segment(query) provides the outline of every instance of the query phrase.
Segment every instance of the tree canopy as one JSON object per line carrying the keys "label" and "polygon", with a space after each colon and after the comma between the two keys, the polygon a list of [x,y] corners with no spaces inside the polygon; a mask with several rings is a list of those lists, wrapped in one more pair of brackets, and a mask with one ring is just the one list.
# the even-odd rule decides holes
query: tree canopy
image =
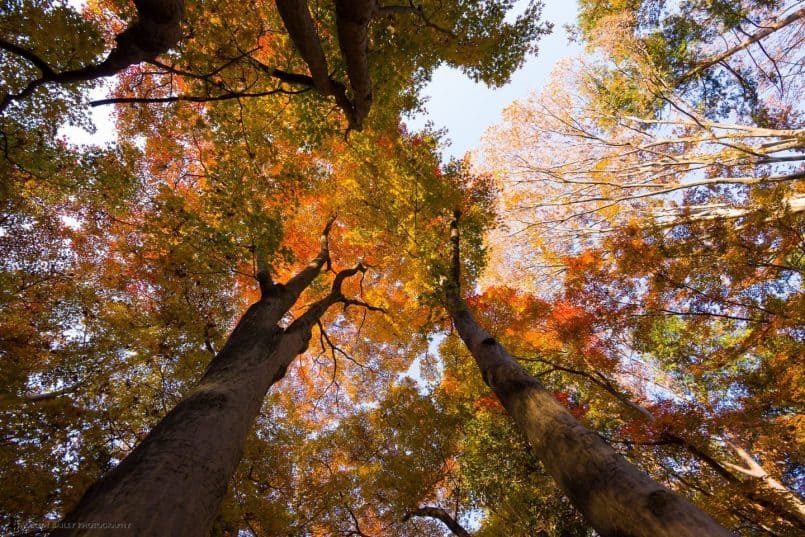
{"label": "tree canopy", "polygon": [[[804,130],[802,126],[803,9],[795,2],[770,0],[733,2],[581,1],[575,37],[587,46],[583,56],[558,66],[544,90],[511,105],[477,150],[461,161],[443,161],[444,134],[431,128],[411,131],[404,120],[423,105],[419,91],[440,64],[493,87],[504,85],[550,30],[539,1],[275,2],[92,0],[81,8],[56,0],[6,1],[0,18],[0,531],[12,535],[78,535],[108,528],[143,535],[363,536],[514,535],[799,535],[805,528],[803,385]],[[67,123],[90,128],[89,110],[114,106],[117,140],[105,146],[76,146],[59,133]]]}

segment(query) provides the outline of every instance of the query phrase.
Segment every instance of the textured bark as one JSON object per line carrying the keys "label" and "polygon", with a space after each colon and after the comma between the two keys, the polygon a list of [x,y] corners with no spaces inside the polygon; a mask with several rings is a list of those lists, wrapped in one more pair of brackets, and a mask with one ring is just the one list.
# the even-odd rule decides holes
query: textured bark
{"label": "textured bark", "polygon": [[284,24],[295,47],[309,68],[313,85],[318,92],[325,96],[334,96],[337,104],[346,115],[350,128],[361,131],[362,125],[357,119],[354,105],[347,96],[345,86],[339,82],[332,80],[329,75],[329,68],[306,1],[302,0],[276,0],[277,7]]}
{"label": "textured bark", "polygon": [[368,114],[372,101],[372,89],[368,66],[368,26],[377,6],[375,0],[335,0],[336,14],[336,26],[338,34],[339,46],[347,68],[347,72],[350,83],[356,123],[360,125]]}
{"label": "textured bark", "polygon": [[86,81],[113,75],[132,65],[151,60],[175,46],[181,36],[181,26],[184,10],[184,0],[134,0],[139,17],[116,37],[116,45],[103,62],[79,69],[57,73],[47,63],[32,52],[12,43],[0,39],[0,47],[24,58],[34,64],[41,72],[41,77],[31,82],[18,94],[6,94],[0,102],[0,113],[13,101],[21,99],[29,95],[38,87],[47,83],[57,83],[62,84]]}
{"label": "textured bark", "polygon": [[727,467],[749,478],[749,486],[754,485],[755,490],[748,491],[748,497],[755,500],[761,505],[789,521],[801,530],[805,530],[805,503],[797,494],[769,475],[763,467],[744,449],[728,440],[727,444],[734,451],[744,465],[738,465],[730,463],[724,463]]}
{"label": "textured bark", "polygon": [[[766,510],[778,517],[780,521],[789,523],[801,530],[805,531],[805,505],[796,494],[768,475],[754,460],[749,454],[739,448],[733,447],[740,458],[746,462],[746,466],[743,467],[720,462],[704,449],[680,435],[666,432],[655,445],[676,445],[686,450],[700,461],[708,466],[727,482],[738,487],[733,489],[761,510]],[[595,375],[542,359],[537,360],[559,370],[586,378],[609,393],[648,422],[656,422],[656,416],[646,408],[632,400],[605,377],[599,373]],[[726,466],[751,478],[748,480],[740,480]]]}
{"label": "textured bark", "polygon": [[129,534],[141,536],[195,536],[208,535],[230,479],[241,457],[244,441],[270,386],[282,377],[294,357],[305,350],[311,335],[311,327],[330,305],[341,300],[340,285],[344,278],[363,268],[343,271],[336,277],[332,293],[312,306],[284,331],[278,323],[329,260],[326,235],[332,220],[325,229],[319,256],[284,285],[273,284],[266,274],[261,279],[264,293],[262,299],[251,306],[241,319],[224,347],[211,362],[199,383],[180,402],[119,465],[91,487],[53,535],[98,535],[92,524],[126,524]]}
{"label": "textured bark", "polygon": [[406,515],[405,520],[407,520],[413,517],[428,517],[437,519],[446,525],[455,536],[460,537],[470,537],[470,533],[453,518],[447,511],[442,508],[437,507],[425,506],[426,507],[421,507]]}
{"label": "textured bark", "polygon": [[306,0],[275,0],[280,15],[295,47],[309,68],[316,90],[325,95],[332,95],[331,87],[332,83],[329,76],[329,67],[318,37]]}
{"label": "textured bark", "polygon": [[453,244],[453,281],[446,286],[447,308],[458,333],[475,359],[485,382],[495,393],[529,443],[547,471],[591,526],[604,537],[668,537],[729,536],[728,532],[702,511],[657,483],[629,463],[593,432],[584,427],[484,329],[474,319],[460,295],[459,285],[458,213],[450,230]]}
{"label": "textured bark", "polygon": [[[123,523],[131,525],[130,530],[135,535],[208,535],[230,478],[239,460],[246,435],[269,387],[278,375],[282,356],[278,353],[281,331],[275,326],[283,312],[276,303],[261,301],[250,308],[241,320],[224,348],[214,359],[198,385],[160,422],[131,454],[87,491],[77,506],[65,519],[63,525],[102,523]],[[79,528],[63,528],[53,535],[88,535],[96,532]]]}

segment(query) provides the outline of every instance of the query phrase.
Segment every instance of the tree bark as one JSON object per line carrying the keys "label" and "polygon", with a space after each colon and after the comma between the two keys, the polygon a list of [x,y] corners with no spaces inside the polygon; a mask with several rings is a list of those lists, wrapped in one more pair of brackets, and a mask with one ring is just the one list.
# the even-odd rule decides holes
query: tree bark
{"label": "tree bark", "polygon": [[372,89],[368,66],[368,26],[377,6],[375,0],[335,0],[336,14],[336,23],[339,45],[347,69],[347,73],[350,83],[356,123],[360,125],[368,114],[372,101]]}
{"label": "tree bark", "polygon": [[356,130],[361,130],[362,124],[357,118],[354,106],[346,94],[346,89],[344,85],[332,79],[329,74],[329,68],[311,15],[306,0],[276,0],[276,5],[285,27],[296,49],[309,68],[314,87],[323,96],[334,96],[337,104],[346,115],[350,128]]}
{"label": "tree bark", "polygon": [[259,277],[264,297],[250,307],[238,323],[224,347],[211,362],[199,383],[180,402],[119,465],[92,486],[52,535],[62,536],[97,535],[97,524],[125,525],[131,534],[141,536],[208,536],[227,486],[241,457],[245,439],[271,385],[283,377],[292,359],[306,349],[311,336],[311,328],[331,304],[338,302],[359,303],[342,297],[340,287],[344,279],[364,269],[362,264],[337,274],[331,293],[311,306],[287,328],[281,328],[278,323],[329,260],[327,237],[331,221],[325,230],[319,256],[283,286],[272,283],[266,269]]}
{"label": "tree bark", "polygon": [[[792,491],[773,478],[745,451],[733,446],[738,456],[748,464],[744,467],[719,462],[705,448],[703,449],[682,436],[672,432],[666,432],[657,444],[666,444],[679,446],[708,466],[727,482],[734,485],[739,485],[736,492],[745,498],[761,510],[767,510],[777,516],[781,521],[789,523],[801,530],[805,530],[805,503]],[[609,393],[648,422],[656,422],[656,416],[641,404],[633,401],[616,387],[611,381],[601,374],[594,375],[587,372],[566,367],[543,359],[538,360],[559,370],[586,378]],[[751,478],[747,481],[743,481],[732,474],[724,464]]]}
{"label": "tree bark", "polygon": [[63,84],[86,81],[113,75],[132,65],[151,60],[175,46],[181,36],[181,24],[184,12],[184,0],[134,0],[139,17],[116,37],[116,45],[103,62],[74,70],[57,73],[43,60],[34,53],[18,45],[0,39],[0,48],[22,57],[34,64],[41,72],[40,78],[32,81],[18,94],[6,94],[0,101],[0,114],[4,111],[11,102],[27,97],[40,86],[47,83]]}
{"label": "tree bark", "polygon": [[591,526],[604,537],[672,537],[729,536],[728,532],[702,511],[662,486],[630,464],[595,433],[585,428],[485,330],[476,322],[460,295],[459,285],[460,269],[458,219],[458,211],[451,226],[452,258],[452,281],[446,285],[447,309],[460,336],[477,363],[485,382],[495,393],[529,443],[547,471]]}
{"label": "tree bark", "polygon": [[444,523],[453,534],[457,537],[471,537],[471,534],[452,517],[445,509],[439,507],[425,506],[417,509],[405,516],[404,520],[408,520],[413,517],[428,517],[437,519]]}

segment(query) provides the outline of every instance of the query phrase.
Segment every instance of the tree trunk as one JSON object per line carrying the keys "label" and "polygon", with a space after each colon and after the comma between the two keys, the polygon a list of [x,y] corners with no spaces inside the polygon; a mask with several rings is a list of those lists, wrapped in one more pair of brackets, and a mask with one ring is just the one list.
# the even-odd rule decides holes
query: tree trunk
{"label": "tree trunk", "polygon": [[291,40],[310,70],[313,85],[320,94],[326,96],[331,95],[335,97],[336,102],[346,116],[351,129],[360,131],[362,126],[356,115],[355,107],[347,95],[345,85],[334,80],[330,77],[328,64],[306,0],[275,0],[278,11]]}
{"label": "tree trunk", "polygon": [[14,101],[22,99],[33,93],[39,86],[49,83],[65,84],[92,80],[113,75],[135,64],[153,60],[176,45],[181,36],[181,25],[184,13],[184,0],[135,0],[138,16],[122,33],[116,36],[116,45],[103,62],[74,70],[57,73],[39,56],[19,45],[0,39],[0,48],[6,50],[24,58],[37,67],[41,72],[40,78],[33,80],[18,94],[6,94],[0,101],[0,114]]}
{"label": "tree trunk", "polygon": [[355,122],[360,126],[370,110],[372,99],[372,89],[368,66],[368,25],[375,11],[376,3],[372,0],[335,0],[336,23],[339,45],[347,69],[347,73],[352,91],[352,99],[354,106]]}
{"label": "tree trunk", "polygon": [[64,520],[64,528],[53,535],[89,535],[94,531],[68,527],[73,524],[112,523],[130,524],[135,535],[208,535],[226,490],[227,484],[240,459],[245,437],[268,389],[277,375],[281,358],[277,352],[281,331],[276,325],[276,304],[261,302],[253,305],[242,318],[223,350],[215,357],[199,383],[150,433],[124,461],[90,488],[73,511]]}
{"label": "tree trunk", "polygon": [[[665,432],[660,442],[679,446],[708,466],[725,481],[733,485],[739,485],[734,490],[761,511],[767,510],[777,516],[781,522],[791,524],[801,530],[805,530],[805,504],[794,491],[789,489],[773,478],[745,451],[727,442],[747,466],[738,466],[720,462],[708,452],[708,447],[702,448],[676,433]],[[657,421],[655,415],[642,405],[633,401],[616,387],[614,383],[599,372],[594,375],[587,372],[566,367],[540,358],[539,361],[559,370],[586,378],[606,391],[627,407],[649,423]],[[735,476],[726,466],[750,478],[749,480],[742,480]]]}
{"label": "tree trunk", "polygon": [[339,291],[343,279],[365,269],[362,265],[341,272],[336,276],[331,293],[311,306],[285,330],[277,324],[329,260],[326,237],[329,223],[322,238],[322,248],[318,257],[285,285],[274,285],[263,270],[258,276],[264,297],[249,308],[237,325],[223,349],[215,356],[198,384],[180,402],[119,465],[92,486],[52,535],[64,536],[95,535],[103,525],[128,528],[130,533],[139,536],[208,536],[227,486],[241,457],[244,441],[270,386],[282,377],[294,357],[305,350],[311,336],[311,327],[331,305],[337,302],[358,303],[344,298]]}
{"label": "tree trunk", "polygon": [[703,512],[656,482],[630,464],[595,433],[585,428],[487,332],[475,321],[459,293],[459,242],[457,213],[452,225],[453,261],[452,281],[446,287],[447,308],[458,333],[475,359],[485,382],[495,393],[529,443],[547,471],[591,526],[604,537],[676,537],[729,536],[728,532]]}

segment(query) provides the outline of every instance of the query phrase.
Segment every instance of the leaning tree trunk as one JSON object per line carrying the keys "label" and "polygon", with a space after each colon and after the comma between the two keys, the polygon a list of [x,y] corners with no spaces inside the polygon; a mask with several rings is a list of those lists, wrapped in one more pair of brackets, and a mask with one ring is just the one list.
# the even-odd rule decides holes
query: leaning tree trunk
{"label": "leaning tree trunk", "polygon": [[281,328],[278,323],[329,260],[326,236],[329,224],[322,238],[322,248],[317,258],[285,285],[274,285],[265,272],[259,275],[263,296],[260,301],[252,305],[240,320],[223,349],[214,358],[200,381],[124,460],[89,489],[52,535],[97,535],[98,524],[114,524],[116,528],[125,527],[136,536],[201,536],[209,534],[230,479],[241,457],[244,441],[270,386],[282,377],[293,358],[306,349],[311,335],[311,328],[330,305],[336,302],[359,303],[345,299],[339,290],[343,279],[365,269],[362,265],[340,272],[336,277],[331,293],[314,304],[287,328]]}
{"label": "leaning tree trunk", "polygon": [[702,511],[654,481],[647,475],[630,464],[597,434],[582,425],[484,329],[474,319],[460,295],[459,283],[460,273],[458,211],[451,225],[453,280],[446,285],[447,308],[458,333],[475,359],[485,382],[492,389],[527,440],[547,471],[591,526],[604,537],[676,537],[729,536],[728,532]]}
{"label": "leaning tree trunk", "polygon": [[351,130],[361,131],[372,104],[372,87],[368,64],[369,24],[373,17],[379,13],[377,1],[371,0],[335,0],[336,27],[339,46],[346,69],[352,96],[347,95],[347,85],[331,78],[328,64],[316,25],[311,15],[307,0],[275,0],[278,11],[291,40],[310,71],[313,85],[320,94],[334,96],[337,104],[345,114]]}

